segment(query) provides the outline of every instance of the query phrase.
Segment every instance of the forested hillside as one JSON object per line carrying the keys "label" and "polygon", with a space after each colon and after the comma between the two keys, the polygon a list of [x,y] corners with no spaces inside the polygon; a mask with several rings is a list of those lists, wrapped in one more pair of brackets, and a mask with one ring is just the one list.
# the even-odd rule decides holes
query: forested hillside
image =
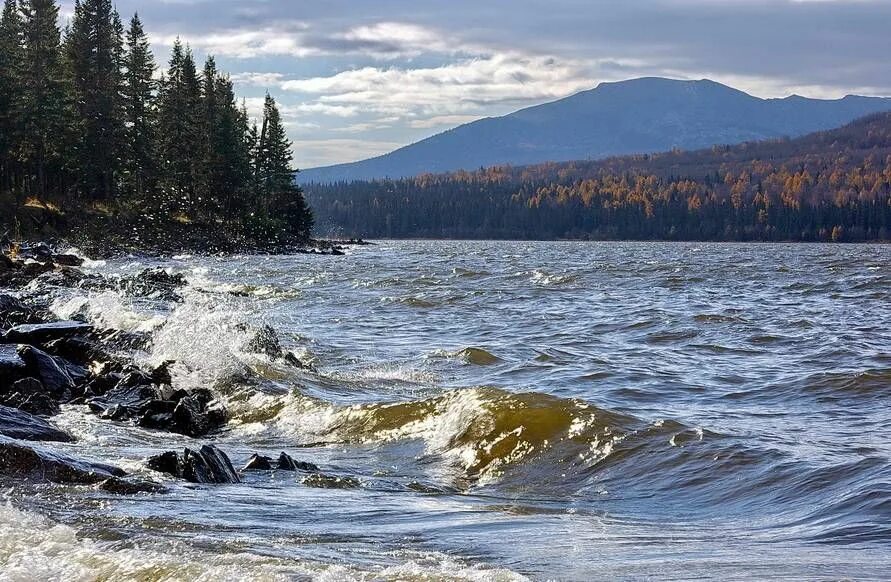
{"label": "forested hillside", "polygon": [[314,185],[306,190],[321,228],[345,235],[406,238],[413,237],[448,238],[738,240],[853,241],[891,239],[891,114],[878,114],[857,121],[845,127],[792,140],[779,140],[710,148],[706,150],[622,157],[596,162],[554,163],[523,167],[495,167],[481,171],[419,176],[411,179]]}
{"label": "forested hillside", "polygon": [[98,239],[115,237],[134,243],[192,237],[199,247],[203,238],[219,247],[270,241],[277,244],[307,239],[313,220],[299,189],[293,184],[292,153],[275,100],[267,96],[261,124],[252,123],[243,104],[238,103],[228,76],[219,70],[210,56],[199,73],[190,49],[177,41],[159,81],[155,61],[139,17],[134,15],[126,29],[110,0],[77,0],[71,20],[62,32],[58,4],[53,0],[6,0],[0,20],[0,234],[27,236],[32,233]]}

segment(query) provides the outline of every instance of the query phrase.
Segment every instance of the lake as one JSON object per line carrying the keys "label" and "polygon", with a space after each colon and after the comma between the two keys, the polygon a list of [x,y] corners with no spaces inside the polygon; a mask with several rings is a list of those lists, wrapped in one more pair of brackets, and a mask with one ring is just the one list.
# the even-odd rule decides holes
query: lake
{"label": "lake", "polygon": [[[214,388],[233,416],[223,433],[199,441],[98,419],[71,405],[55,421],[80,440],[54,449],[108,462],[166,483],[169,493],[122,498],[91,489],[42,485],[6,491],[8,503],[0,507],[0,557],[8,561],[0,579],[121,577],[145,580],[343,580],[839,579],[883,579],[891,567],[891,246],[732,244],[466,242],[384,241],[336,256],[127,259],[87,264],[102,274],[129,273],[159,265],[189,277],[182,303],[53,289],[53,308],[62,318],[78,314],[109,327],[153,332],[153,346],[136,357],[150,364],[172,359],[175,386]],[[256,451],[276,458],[281,451],[319,466],[325,477],[281,472],[248,472],[239,485],[200,486],[173,481],[144,468],[148,455],[213,441],[241,468]],[[267,324],[285,347],[313,367],[305,371],[245,349],[253,333]]]}

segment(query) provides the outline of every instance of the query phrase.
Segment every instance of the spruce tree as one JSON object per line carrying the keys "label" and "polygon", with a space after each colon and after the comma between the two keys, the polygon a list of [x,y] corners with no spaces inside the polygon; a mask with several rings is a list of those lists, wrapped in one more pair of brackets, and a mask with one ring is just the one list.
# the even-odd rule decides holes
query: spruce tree
{"label": "spruce tree", "polygon": [[79,122],[78,172],[82,193],[89,199],[111,200],[116,193],[124,131],[124,121],[121,98],[122,86],[121,68],[123,56],[123,43],[120,19],[109,0],[79,0],[76,4],[71,30],[66,42],[66,50],[71,69],[74,100]]}
{"label": "spruce tree", "polygon": [[160,172],[167,205],[172,209],[187,212],[194,212],[200,188],[202,170],[201,165],[202,121],[200,84],[192,55],[178,39],[174,44],[167,75],[162,81],[159,103],[158,122]]}
{"label": "spruce tree", "polygon": [[265,213],[275,220],[282,221],[282,234],[289,238],[309,239],[313,223],[312,215],[304,200],[303,194],[294,179],[292,143],[288,138],[275,100],[267,93],[264,105],[264,114],[259,146],[257,162],[261,200]]}
{"label": "spruce tree", "polygon": [[132,196],[141,203],[145,202],[146,194],[154,189],[156,181],[155,138],[155,109],[154,98],[155,82],[153,78],[156,67],[149,43],[138,14],[132,18],[126,37],[126,49],[124,60],[123,106],[126,122],[126,146],[124,150],[124,178],[127,193]]}
{"label": "spruce tree", "polygon": [[21,68],[23,55],[22,42],[22,25],[17,0],[5,0],[2,15],[0,15],[0,192],[13,190],[15,186],[14,179],[16,156],[20,134],[19,128],[21,87]]}
{"label": "spruce tree", "polygon": [[60,191],[65,186],[61,175],[62,159],[58,137],[64,133],[64,112],[65,90],[60,44],[60,32],[57,22],[59,9],[53,0],[23,0],[20,6],[23,30],[23,55],[21,71],[21,104],[22,154],[29,175],[28,184],[29,193],[44,197],[49,191],[51,178],[55,190]]}

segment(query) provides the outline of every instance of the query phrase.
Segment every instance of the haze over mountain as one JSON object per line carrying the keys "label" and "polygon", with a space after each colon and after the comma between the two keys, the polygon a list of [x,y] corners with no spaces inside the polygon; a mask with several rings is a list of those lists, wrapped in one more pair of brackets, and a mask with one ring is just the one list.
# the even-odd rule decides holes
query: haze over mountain
{"label": "haze over mountain", "polygon": [[867,114],[891,110],[891,99],[850,95],[838,100],[809,99],[796,95],[781,99],[762,99],[710,80],[686,81],[657,78],[642,78],[615,83],[602,83],[596,88],[553,102],[521,110],[503,117],[489,118],[466,124],[381,156],[358,162],[305,170],[297,175],[300,183],[343,181],[406,177],[420,174],[467,170],[501,164],[521,165],[552,161],[599,159],[616,155],[667,151],[674,148],[693,150],[719,144],[732,144],[787,136],[795,137],[840,126]]}

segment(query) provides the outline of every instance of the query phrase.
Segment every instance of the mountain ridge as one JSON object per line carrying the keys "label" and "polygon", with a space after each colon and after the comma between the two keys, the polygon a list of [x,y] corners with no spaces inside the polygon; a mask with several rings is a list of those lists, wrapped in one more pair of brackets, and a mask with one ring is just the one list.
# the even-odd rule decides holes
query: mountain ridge
{"label": "mountain ridge", "polygon": [[689,81],[650,76],[625,81],[601,83],[594,88],[551,102],[532,106],[501,117],[488,117],[450,129],[383,155],[356,162],[305,170],[296,177],[303,184],[415,176],[419,174],[469,170],[496,165],[526,165],[551,161],[594,160],[620,155],[661,152],[673,149],[695,150],[706,147],[785,137],[796,137],[841,126],[865,115],[891,110],[891,99],[853,95],[831,100],[813,99],[797,95],[764,99],[708,79]]}

